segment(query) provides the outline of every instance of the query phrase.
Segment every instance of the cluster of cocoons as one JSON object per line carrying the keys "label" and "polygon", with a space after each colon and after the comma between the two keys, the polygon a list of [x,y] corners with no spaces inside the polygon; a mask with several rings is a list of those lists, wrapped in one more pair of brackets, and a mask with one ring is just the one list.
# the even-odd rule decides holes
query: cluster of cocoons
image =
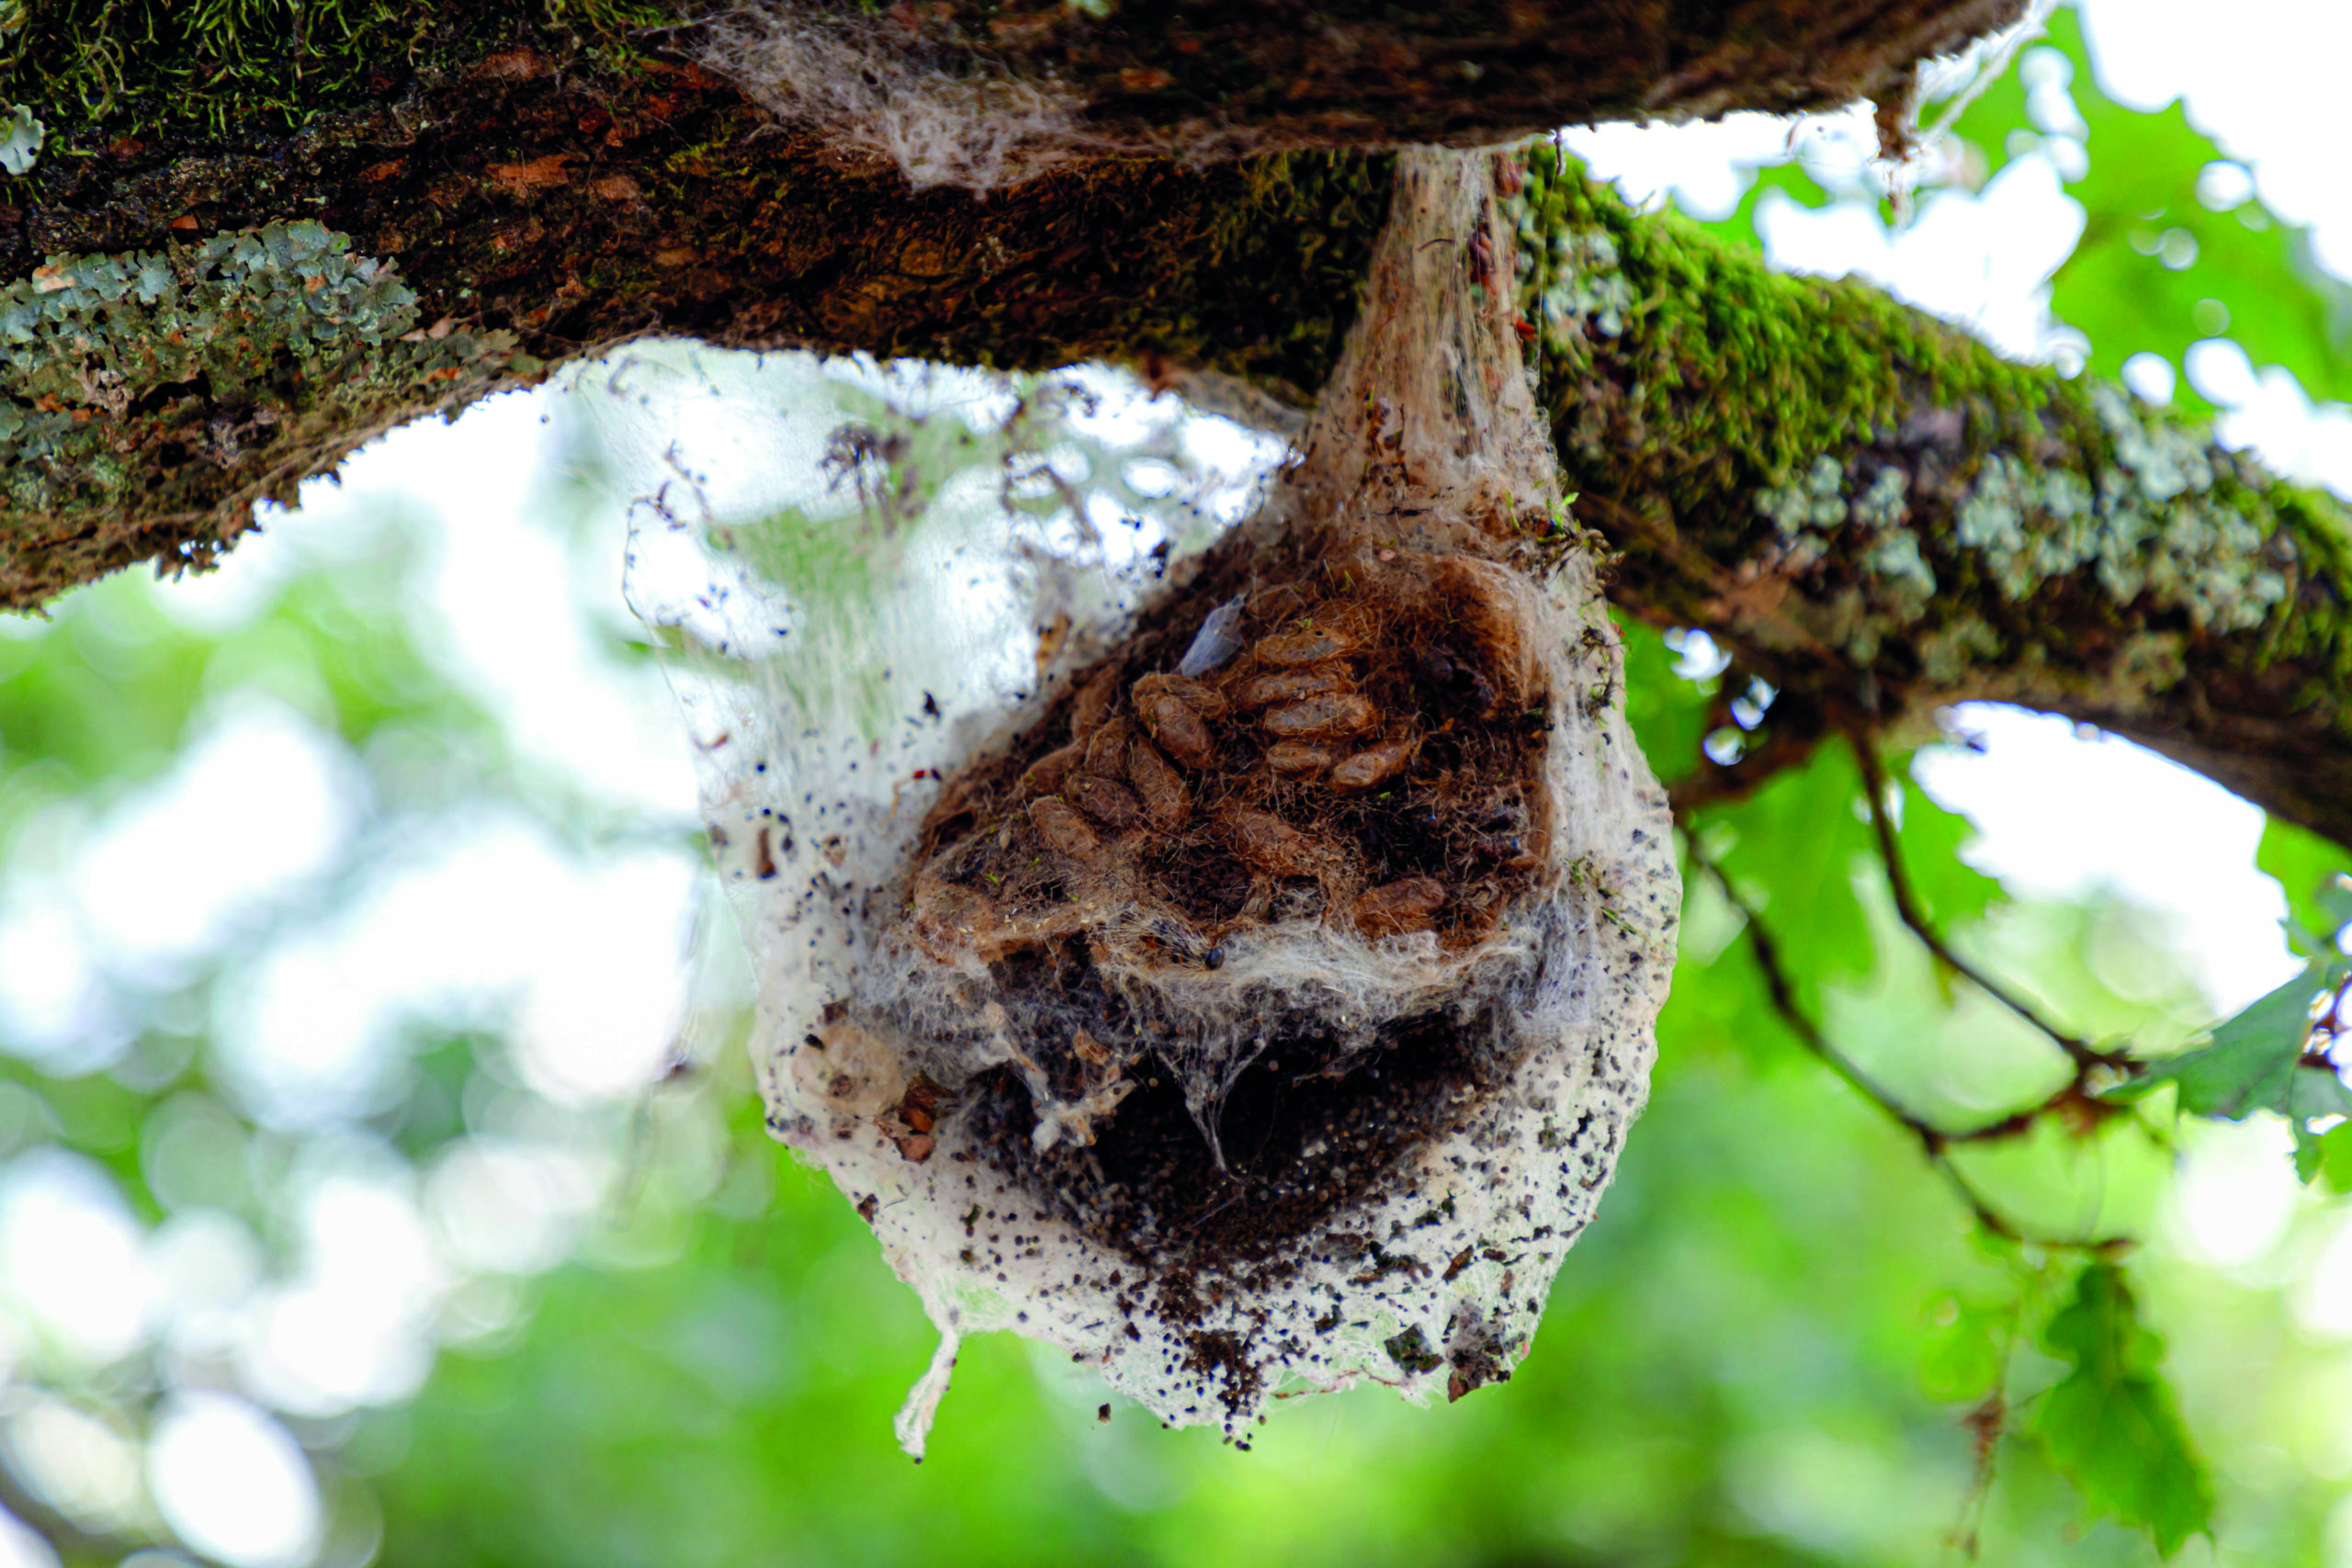
{"label": "cluster of cocoons", "polygon": [[1476,154],[1408,153],[1364,313],[1304,443],[1258,516],[1171,573],[1165,592],[922,783],[929,795],[863,818],[890,863],[867,881],[865,848],[775,865],[766,769],[725,795],[713,835],[761,863],[768,971],[788,949],[820,984],[767,997],[761,1043],[774,1129],[841,1184],[942,1330],[941,1351],[899,1420],[900,1439],[918,1455],[964,1334],[1009,1328],[1057,1345],[1169,1423],[1213,1422],[1244,1443],[1273,1398],[1374,1380],[1420,1399],[1503,1382],[1527,1348],[1561,1258],[1593,1212],[1644,1098],[1680,901],[1666,803],[1623,723],[1620,648],[1560,498],[1504,302],[1475,281],[1507,239],[1495,185],[1513,167]]}

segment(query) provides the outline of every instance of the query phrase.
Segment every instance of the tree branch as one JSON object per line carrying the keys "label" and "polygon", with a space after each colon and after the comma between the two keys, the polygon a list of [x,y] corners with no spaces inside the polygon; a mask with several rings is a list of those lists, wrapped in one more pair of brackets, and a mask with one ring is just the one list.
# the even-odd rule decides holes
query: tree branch
{"label": "tree branch", "polygon": [[[865,88],[896,97],[903,115],[922,94],[971,85],[996,90],[990,107],[1003,122],[1045,106],[1068,116],[1067,131],[1098,151],[1202,156],[1434,143],[1476,146],[1548,133],[1562,124],[1649,117],[1707,118],[1740,108],[1785,113],[1905,98],[1915,64],[2018,20],[2026,0],[1731,0],[1702,6],[1640,0],[1203,0],[1162,7],[1104,0],[937,0],[884,7],[864,0],[349,0],[318,17],[292,0],[265,0],[235,16],[161,0],[23,0],[0,55],[12,95],[49,119],[103,125],[118,137],[193,127],[224,137],[241,128],[290,129],[527,44],[615,84],[650,55],[717,66],[789,118],[844,118],[871,107]],[[818,80],[840,64],[856,68],[865,84]]]}
{"label": "tree branch", "polygon": [[2058,1029],[2006,987],[1958,954],[1944,942],[1918,904],[1902,859],[1887,807],[1888,780],[1871,738],[1859,730],[1849,730],[1848,739],[1860,766],[1871,826],[1899,918],[1935,958],[2059,1046],[2076,1067],[2076,1089],[2084,1089],[2083,1077],[2095,1068],[2122,1068],[2132,1062],[2127,1054],[2101,1051],[2078,1037]]}
{"label": "tree branch", "polygon": [[[38,164],[1,188],[0,604],[22,608],[131,560],[200,566],[244,528],[254,500],[291,501],[295,486],[379,430],[538,379],[549,367],[657,331],[733,347],[801,346],[1027,367],[1098,357],[1243,376],[1303,403],[1333,359],[1387,197],[1386,161],[1360,154],[1203,164],[1230,151],[1384,146],[1410,138],[1490,141],[1585,118],[1826,107],[1904,83],[1915,60],[2014,18],[2022,0],[1749,0],[1707,7],[1574,0],[1365,6],[1197,0],[1180,8],[955,0],[918,7],[747,0],[718,25],[682,0],[351,0],[317,16],[295,0],[226,12],[160,0],[26,0],[0,39],[0,82],[48,128]],[[1049,123],[1038,135],[1087,155],[1013,191],[908,190],[941,141],[1001,141],[1003,123]],[[267,254],[223,286],[205,243],[319,223],[348,261]],[[397,274],[362,312],[341,309],[351,267]],[[1185,151],[1182,164],[1105,154],[1161,145]],[[997,171],[1043,166],[1015,145]]]}
{"label": "tree branch", "polygon": [[[796,345],[1020,367],[1119,357],[1159,380],[1210,370],[1302,401],[1329,367],[1387,197],[1386,161],[1366,152],[1305,153],[1203,166],[1099,157],[988,197],[926,189],[806,120],[781,122],[693,59],[703,44],[646,0],[353,5],[332,28],[205,36],[207,12],[153,0],[40,0],[0,46],[12,86],[51,127],[38,166],[1,188],[0,511],[0,603],[22,607],[134,559],[200,565],[275,500],[379,429],[541,378],[551,367],[657,331],[745,348]],[[1615,598],[1655,623],[1703,626],[1781,690],[1827,714],[1920,722],[1941,703],[1984,696],[2058,710],[2153,744],[2292,820],[2352,841],[2352,526],[2335,502],[2288,485],[2118,390],[2019,366],[1865,288],[1785,278],[1669,215],[1641,217],[1544,154],[1518,203],[1532,265],[1521,282],[1564,466],[1587,517],[1624,552]],[[1370,141],[1422,130],[1468,140],[1582,115],[1794,105],[2014,13],[2014,3],[1766,0],[1719,7],[1577,5],[1317,12],[1350,62],[1310,82],[1290,10],[1200,3],[1178,11],[977,8],[956,0],[899,41],[906,59],[961,82],[1019,83],[1049,67],[1083,85],[1080,130],[1111,141],[1168,132],[1208,102],[1203,76],[1150,77],[1156,50],[1227,61],[1227,123],[1256,137]],[[1476,101],[1422,73],[1449,59],[1478,67]],[[1381,113],[1351,126],[1334,115],[1346,81]],[[1849,63],[1812,73],[1788,65],[1800,45]],[[1395,69],[1397,98],[1347,73]]]}
{"label": "tree branch", "polygon": [[2146,742],[2291,820],[2352,843],[2352,519],[2335,499],[2282,481],[2215,443],[2210,428],[2148,407],[2118,388],[2004,361],[1979,342],[1863,286],[1785,276],[1671,214],[1637,215],[1604,189],[1537,158],[1522,197],[1521,308],[1542,337],[1544,385],[1567,484],[1585,493],[1578,511],[1623,554],[1611,589],[1616,603],[1658,625],[1701,626],[1782,692],[1804,693],[1847,728],[1924,723],[1938,705],[1981,697],[2053,710]]}
{"label": "tree branch", "polygon": [[2128,1244],[2128,1238],[2064,1238],[2031,1233],[1993,1205],[1951,1159],[1953,1145],[1997,1142],[2024,1134],[2044,1115],[2086,1113],[2101,1118],[2119,1113],[2117,1108],[2088,1098],[2086,1076],[2094,1065],[2078,1059],[2069,1083],[2041,1102],[1988,1123],[1963,1130],[1946,1131],[1908,1110],[1838,1049],[1798,1002],[1775,942],[1759,913],[1691,834],[1683,834],[1685,851],[1693,864],[1705,871],[1743,921],[1742,928],[1773,1008],[1798,1042],[1860,1097],[1919,1142],[1924,1154],[1985,1232],[2011,1243],[2031,1242],[2053,1249],[2102,1253]]}

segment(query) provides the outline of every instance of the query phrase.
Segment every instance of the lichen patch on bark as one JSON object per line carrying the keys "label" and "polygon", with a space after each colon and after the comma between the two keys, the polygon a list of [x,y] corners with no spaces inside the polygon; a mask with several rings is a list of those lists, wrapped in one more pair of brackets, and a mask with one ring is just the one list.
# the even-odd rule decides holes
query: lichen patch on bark
{"label": "lichen patch on bark", "polygon": [[138,558],[162,528],[174,533],[174,565],[198,565],[248,525],[252,502],[264,495],[285,501],[325,448],[335,455],[383,419],[474,395],[496,376],[536,369],[509,333],[420,330],[416,298],[386,260],[353,254],[347,237],[308,220],[214,235],[197,243],[116,254],[54,254],[27,280],[0,288],[0,600],[31,603],[62,577]]}
{"label": "lichen patch on bark", "polygon": [[1988,347],[1861,286],[1784,276],[1669,213],[1638,217],[1604,189],[1538,156],[1518,209],[1527,252],[1517,296],[1542,344],[1545,397],[1567,482],[1587,491],[1586,513],[1623,552],[1614,595],[1655,623],[1703,626],[1781,689],[1801,691],[1857,726],[1920,721],[1939,704],[1986,696],[2062,710],[2189,760],[2272,808],[2344,838],[2352,829],[2352,523],[2340,502],[2272,477],[2202,427],[2115,388],[1999,359]]}

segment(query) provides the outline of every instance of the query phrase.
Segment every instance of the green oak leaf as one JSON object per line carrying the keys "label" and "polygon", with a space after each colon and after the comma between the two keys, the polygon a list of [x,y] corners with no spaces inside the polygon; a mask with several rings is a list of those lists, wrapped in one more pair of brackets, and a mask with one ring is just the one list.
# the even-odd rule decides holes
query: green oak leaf
{"label": "green oak leaf", "polygon": [[1744,800],[1697,812],[1691,827],[1701,833],[1728,829],[1715,859],[1747,897],[1761,899],[1763,919],[1781,950],[1782,964],[1801,1007],[1818,1017],[1824,985],[1858,979],[1872,971],[1878,942],[1855,882],[1876,859],[1878,846],[1864,815],[1860,773],[1847,748],[1824,746],[1804,763],[1778,773]]}
{"label": "green oak leaf", "polygon": [[1977,836],[1975,827],[1966,817],[1946,810],[1906,774],[1899,779],[1902,802],[1898,840],[1909,881],[1924,907],[1927,918],[1948,933],[1955,927],[1983,919],[1995,906],[2007,901],[2000,881],[1975,869],[1960,857],[1962,849]]}
{"label": "green oak leaf", "polygon": [[[2043,46],[2058,50],[2074,65],[2069,93],[2083,121],[2088,170],[2066,187],[2085,209],[2086,231],[2052,281],[2052,311],[2090,339],[2087,369],[2112,378],[2134,352],[2154,352],[2179,370],[2192,343],[2226,336],[2244,349],[2255,368],[2284,365],[2316,400],[2352,398],[2352,286],[2330,275],[2314,258],[2308,229],[2287,221],[2256,199],[2207,205],[2198,195],[2200,171],[2228,162],[2226,153],[2190,120],[2180,101],[2148,113],[2116,103],[2098,89],[2078,19],[2070,9],[2052,15]],[[2014,67],[1963,113],[1955,130],[1999,167],[2041,142],[2018,71]],[[2172,402],[2188,412],[2207,412],[2209,404],[2182,378]]]}
{"label": "green oak leaf", "polygon": [[2314,1120],[2352,1116],[2352,1094],[2334,1069],[2303,1061],[2314,998],[2352,980],[2352,958],[2339,954],[2320,962],[2212,1030],[2209,1044],[2148,1064],[2143,1073],[2106,1091],[2103,1098],[2122,1102],[2141,1099],[2167,1084],[2177,1086],[2181,1111],[2236,1121],[2260,1110],[2287,1117],[2295,1135],[2297,1174],[2308,1182],[2325,1160],[2322,1136],[2310,1125]]}
{"label": "green oak leaf", "polygon": [[2053,1468],[2069,1478],[2094,1516],[2104,1514],[2147,1532],[2162,1554],[2170,1556],[2192,1535],[2209,1532],[2213,1504],[2212,1483],[2189,1445],[2175,1399],[2161,1372],[2162,1340],[2139,1322],[2136,1305],[2120,1269],[2102,1260],[2085,1267],[2072,1299],[2055,1313],[2041,1333],[2042,1348],[2071,1366],[2066,1374],[2040,1397],[2030,1430]]}

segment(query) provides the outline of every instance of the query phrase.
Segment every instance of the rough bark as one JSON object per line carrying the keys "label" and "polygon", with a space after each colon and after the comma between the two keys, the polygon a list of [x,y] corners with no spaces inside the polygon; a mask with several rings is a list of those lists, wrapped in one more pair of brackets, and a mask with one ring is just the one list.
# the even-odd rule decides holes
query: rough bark
{"label": "rough bark", "polygon": [[[21,607],[133,560],[202,564],[245,525],[255,499],[289,500],[297,483],[379,429],[539,378],[550,365],[655,331],[734,346],[802,345],[1012,366],[1103,355],[1227,369],[1301,396],[1330,362],[1386,197],[1385,167],[1342,156],[1216,164],[1099,157],[980,202],[958,189],[920,191],[835,126],[780,120],[699,66],[724,28],[680,27],[671,0],[283,1],[226,10],[150,0],[33,0],[0,36],[0,91],[48,127],[38,164],[1,188],[0,603]],[[2020,0],[1758,0],[1714,5],[1525,0],[1505,6],[1001,5],[956,0],[932,6],[808,6],[736,14],[739,32],[786,16],[929,82],[1055,94],[1080,138],[1111,145],[1341,149],[1426,135],[1480,141],[1595,117],[1825,106],[1897,83],[1916,57],[2013,17]]]}
{"label": "rough bark", "polygon": [[[948,4],[842,26],[984,92],[1048,81],[1100,144],[1315,148],[1219,164],[1095,155],[1008,190],[910,189],[900,169],[808,122],[780,121],[697,60],[708,37],[619,1],[289,10],[305,27],[199,37],[164,6],[36,5],[0,54],[5,90],[51,128],[37,167],[1,191],[0,601],[20,608],[128,562],[202,563],[243,528],[255,498],[281,498],[378,429],[541,378],[554,366],[647,333],[1023,367],[1114,356],[1157,373],[1216,370],[1298,402],[1329,368],[1387,200],[1387,160],[1357,149],[1413,135],[1480,141],[1574,118],[1817,106],[1889,85],[1917,55],[2014,15],[2015,0],[1318,8],[1199,4],[1157,12]],[[2067,713],[2151,742],[2296,820],[2352,841],[2345,514],[2120,395],[2018,367],[1867,289],[1788,280],[1667,217],[1639,218],[1539,158],[1520,214],[1531,267],[1520,282],[1578,514],[1626,554],[1613,592],[1635,615],[1709,629],[1789,694],[1783,718],[1883,725],[1961,696],[1999,696]]]}
{"label": "rough bark", "polygon": [[2293,820],[2352,844],[2352,519],[2334,498],[2282,481],[2214,442],[2209,428],[2147,406],[2116,386],[2005,362],[1981,343],[1863,286],[1774,276],[1756,253],[1726,245],[1669,214],[1642,218],[1577,174],[1537,160],[1521,207],[1521,307],[1544,343],[1544,389],[1567,482],[1583,490],[1577,514],[1623,552],[1611,597],[1655,624],[1703,627],[1811,714],[1798,723],[1875,728],[1918,720],[1949,702],[1986,697],[2059,712],[2145,742]]}
{"label": "rough bark", "polygon": [[941,0],[881,6],[865,0],[258,0],[236,6],[191,7],[164,0],[16,0],[0,55],[14,97],[70,122],[136,136],[175,128],[228,133],[294,129],[327,111],[364,108],[422,91],[526,42],[592,76],[623,76],[644,57],[696,58],[729,17],[864,44],[950,79],[1044,84],[1074,107],[1089,135],[1148,143],[1237,137],[1259,151],[1444,141],[1474,145],[1546,132],[1559,124],[1645,116],[1706,117],[1743,107],[1789,113],[1901,94],[1915,62],[2016,20],[2024,0],[1190,0],[1153,6],[1112,0]]}

